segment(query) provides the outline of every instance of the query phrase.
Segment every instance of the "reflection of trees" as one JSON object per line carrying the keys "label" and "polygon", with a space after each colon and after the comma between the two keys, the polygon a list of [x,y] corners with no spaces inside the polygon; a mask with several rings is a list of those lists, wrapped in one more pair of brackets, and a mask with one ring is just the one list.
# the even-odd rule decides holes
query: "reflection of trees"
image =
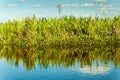
{"label": "reflection of trees", "polygon": [[92,48],[87,47],[79,48],[67,48],[61,49],[63,48],[57,49],[53,48],[38,50],[40,49],[37,49],[33,48],[35,49],[30,48],[22,49],[14,46],[10,47],[6,46],[7,47],[0,47],[1,51],[0,56],[0,58],[4,58],[3,57],[10,63],[16,65],[14,66],[18,66],[21,61],[25,67],[29,70],[33,69],[33,67],[34,69],[37,62],[42,68],[46,68],[51,65],[53,66],[57,66],[64,65],[65,67],[69,67],[70,66],[75,65],[76,62],[80,62],[81,67],[84,67],[85,65],[92,66],[94,62],[97,66],[99,66],[99,62],[101,62],[106,65],[110,63],[110,61],[114,62],[114,63],[118,68],[120,65],[120,55],[119,51],[120,53],[120,48],[115,48],[110,46],[104,47],[102,46],[95,48],[96,47]]}

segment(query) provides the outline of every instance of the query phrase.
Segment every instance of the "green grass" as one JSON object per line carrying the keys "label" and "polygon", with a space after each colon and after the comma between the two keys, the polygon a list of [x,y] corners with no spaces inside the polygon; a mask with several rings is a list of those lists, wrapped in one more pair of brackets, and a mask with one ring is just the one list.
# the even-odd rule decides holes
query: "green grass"
{"label": "green grass", "polygon": [[3,24],[0,24],[0,44],[6,45],[11,44],[12,44],[23,47],[23,48],[25,47],[42,46],[55,45],[59,46],[64,45],[79,45],[83,42],[87,42],[93,44],[91,43],[98,42],[115,42],[119,43],[120,37],[120,16],[116,16],[113,18],[101,18],[97,17],[95,18],[87,17],[85,18],[81,17],[77,18],[73,16],[71,16],[67,17],[67,16],[59,18],[37,18],[34,16],[32,17],[27,17],[21,20],[18,20],[8,21]]}

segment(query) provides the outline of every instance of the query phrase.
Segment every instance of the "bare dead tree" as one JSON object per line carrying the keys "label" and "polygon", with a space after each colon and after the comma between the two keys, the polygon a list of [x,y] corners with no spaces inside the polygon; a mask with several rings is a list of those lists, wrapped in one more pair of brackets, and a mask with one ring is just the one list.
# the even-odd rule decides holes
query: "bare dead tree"
{"label": "bare dead tree", "polygon": [[57,5],[59,16],[60,18],[61,10],[61,4],[59,4]]}

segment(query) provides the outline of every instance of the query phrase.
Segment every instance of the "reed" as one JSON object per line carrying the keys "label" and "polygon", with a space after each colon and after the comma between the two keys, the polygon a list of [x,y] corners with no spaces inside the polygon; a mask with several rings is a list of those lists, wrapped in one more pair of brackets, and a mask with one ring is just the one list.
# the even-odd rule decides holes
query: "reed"
{"label": "reed", "polygon": [[70,44],[75,45],[79,44],[82,42],[87,42],[92,43],[93,41],[104,42],[115,42],[119,43],[120,39],[120,16],[116,16],[113,18],[101,18],[95,17],[97,18],[87,17],[85,18],[81,17],[77,18],[73,16],[66,16],[59,18],[38,18],[34,16],[32,17],[27,17],[21,20],[16,20],[10,21],[10,20],[4,23],[5,24],[0,24],[0,43],[5,45],[12,44],[20,46],[24,48],[25,47],[29,47],[38,46],[38,47],[42,46],[46,46],[51,45],[51,44],[60,46],[64,44],[67,45],[70,43]]}

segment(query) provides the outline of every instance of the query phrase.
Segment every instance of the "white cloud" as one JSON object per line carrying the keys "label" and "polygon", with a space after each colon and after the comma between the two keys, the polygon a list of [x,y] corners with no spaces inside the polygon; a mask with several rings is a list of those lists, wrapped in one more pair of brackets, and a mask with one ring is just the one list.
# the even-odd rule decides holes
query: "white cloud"
{"label": "white cloud", "polygon": [[51,11],[47,10],[46,9],[45,14],[50,14],[50,12]]}
{"label": "white cloud", "polygon": [[103,66],[96,66],[88,67],[90,66],[86,66],[82,68],[77,68],[73,69],[73,70],[87,74],[94,75],[100,74],[105,75],[103,74],[108,74],[112,68],[111,67]]}
{"label": "white cloud", "polygon": [[95,4],[91,4],[85,3],[86,4],[81,4],[81,7],[91,7],[95,6]]}
{"label": "white cloud", "polygon": [[100,14],[105,15],[109,12],[107,11],[100,11]]}
{"label": "white cloud", "polygon": [[108,9],[104,7],[101,7],[100,10],[102,11],[106,11]]}
{"label": "white cloud", "polygon": [[113,5],[105,5],[101,4],[100,7],[101,12],[102,11],[113,10],[119,11],[120,9],[119,7],[113,7]]}
{"label": "white cloud", "polygon": [[107,5],[101,4],[98,6],[103,7],[113,7],[113,5],[111,4]]}
{"label": "white cloud", "polygon": [[68,4],[63,4],[60,6],[65,7],[70,7],[72,5]]}
{"label": "white cloud", "polygon": [[77,3],[73,4],[62,4],[61,7],[79,7],[79,4],[75,4]]}
{"label": "white cloud", "polygon": [[113,10],[120,11],[120,7],[118,7]]}
{"label": "white cloud", "polygon": [[73,4],[70,6],[75,7],[79,7],[79,5],[77,4]]}
{"label": "white cloud", "polygon": [[95,2],[106,2],[106,0],[92,0]]}
{"label": "white cloud", "polygon": [[103,11],[113,10],[118,11],[120,10],[120,7],[113,7],[113,5],[112,4],[106,5],[100,4],[99,7],[100,5],[100,10]]}
{"label": "white cloud", "polygon": [[92,15],[88,14],[83,14],[80,16],[84,17],[88,17]]}
{"label": "white cloud", "polygon": [[78,13],[74,13],[73,16],[78,17],[80,17],[80,14]]}
{"label": "white cloud", "polygon": [[15,10],[14,9],[10,9],[10,12],[15,12]]}
{"label": "white cloud", "polygon": [[19,5],[17,4],[8,4],[9,7],[17,7]]}
{"label": "white cloud", "polygon": [[86,14],[76,13],[72,13],[72,15],[76,17],[81,17],[79,16],[83,17],[87,17],[92,16],[90,14]]}
{"label": "white cloud", "polygon": [[61,7],[91,7],[95,6],[95,4],[91,4],[87,3],[79,5],[80,4],[73,3],[75,4],[61,4]]}
{"label": "white cloud", "polygon": [[113,10],[119,11],[120,9],[120,8],[118,8],[110,7],[112,8],[108,7],[103,7],[99,9],[102,11]]}
{"label": "white cloud", "polygon": [[37,8],[41,8],[43,6],[39,4],[34,4],[36,5],[32,5]]}

